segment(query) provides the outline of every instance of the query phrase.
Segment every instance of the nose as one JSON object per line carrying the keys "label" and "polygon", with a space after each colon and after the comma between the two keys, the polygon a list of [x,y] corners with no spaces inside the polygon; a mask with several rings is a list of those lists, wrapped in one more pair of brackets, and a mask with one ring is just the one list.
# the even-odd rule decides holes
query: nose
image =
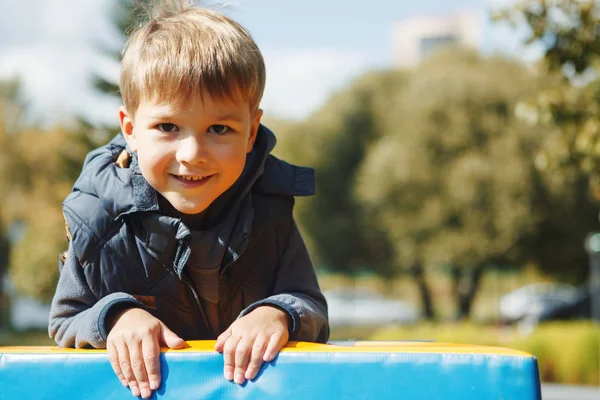
{"label": "nose", "polygon": [[181,140],[178,147],[176,157],[178,162],[184,164],[190,164],[192,165],[206,162],[208,155],[208,147],[205,138],[201,135],[190,133]]}

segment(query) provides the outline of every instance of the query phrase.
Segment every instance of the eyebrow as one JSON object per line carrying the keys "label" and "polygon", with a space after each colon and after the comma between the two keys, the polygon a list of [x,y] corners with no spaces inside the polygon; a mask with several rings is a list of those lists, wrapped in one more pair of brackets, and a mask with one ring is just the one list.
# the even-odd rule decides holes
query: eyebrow
{"label": "eyebrow", "polygon": [[241,118],[238,115],[234,114],[227,114],[223,115],[217,116],[216,120],[221,121],[225,121],[230,120],[235,121],[241,123],[243,122]]}
{"label": "eyebrow", "polygon": [[149,115],[149,118],[154,121],[171,120],[173,119],[173,114],[162,113],[160,114]]}

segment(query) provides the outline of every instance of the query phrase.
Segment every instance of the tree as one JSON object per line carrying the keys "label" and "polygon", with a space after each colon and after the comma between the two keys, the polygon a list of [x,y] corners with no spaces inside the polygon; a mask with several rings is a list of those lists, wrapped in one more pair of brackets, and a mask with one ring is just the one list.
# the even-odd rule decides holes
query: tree
{"label": "tree", "polygon": [[401,88],[405,77],[399,73],[379,72],[369,74],[356,81],[348,88],[333,96],[321,110],[302,123],[284,126],[283,132],[279,131],[280,144],[276,150],[290,161],[314,167],[317,172],[317,196],[302,202],[296,211],[303,230],[308,233],[308,241],[318,265],[332,271],[344,272],[353,275],[366,272],[390,276],[395,274],[390,244],[381,229],[361,207],[354,195],[357,174],[370,145],[382,134],[377,116],[381,100],[386,98],[388,92]]}
{"label": "tree", "polygon": [[468,317],[484,270],[491,265],[513,265],[526,259],[528,249],[522,245],[535,231],[538,217],[533,200],[535,176],[532,159],[542,136],[539,131],[517,121],[512,112],[519,100],[537,90],[537,78],[516,62],[500,58],[485,59],[471,52],[451,51],[430,60],[412,73],[405,88],[388,101],[392,110],[386,114],[384,134],[372,145],[359,174],[357,193],[364,208],[374,216],[392,240],[399,265],[406,269],[415,265],[446,266],[454,277],[458,319]]}
{"label": "tree", "polygon": [[11,192],[8,204],[10,205],[8,221],[12,224],[18,224],[23,228],[20,237],[11,245],[10,262],[10,277],[20,293],[43,300],[51,300],[58,278],[57,262],[59,254],[66,250],[65,227],[60,205],[71,190],[74,172],[71,165],[80,164],[88,150],[75,140],[76,133],[57,127],[50,131],[43,131],[33,128],[26,128],[14,137],[15,144],[14,151],[20,158],[18,172],[13,170],[13,175],[19,175],[18,184]]}
{"label": "tree", "polygon": [[69,192],[88,148],[80,138],[83,131],[70,131],[59,127],[49,130],[41,130],[26,124],[19,116],[24,115],[25,105],[20,96],[18,81],[0,86],[0,272],[7,272],[19,293],[35,297],[41,300],[49,300],[54,291],[58,275],[57,260],[59,253],[66,249],[64,221],[61,213],[61,203]]}
{"label": "tree", "polygon": [[540,173],[540,205],[546,215],[534,244],[541,249],[536,260],[544,270],[564,280],[580,282],[585,279],[588,271],[583,242],[586,233],[599,229],[597,204],[600,200],[600,67],[600,5],[597,1],[581,0],[530,0],[521,2],[497,15],[498,20],[507,20],[515,24],[523,24],[529,28],[529,34],[525,41],[525,45],[541,45],[545,52],[538,68],[544,73],[560,76],[561,80],[558,84],[537,92],[520,106],[520,116],[544,127],[547,132],[546,139],[536,156],[536,165]]}
{"label": "tree", "polygon": [[3,287],[4,280],[8,266],[9,243],[8,234],[5,229],[5,227],[0,224],[0,332],[6,329],[10,326],[10,305],[7,293],[4,292]]}
{"label": "tree", "polygon": [[20,98],[19,91],[20,83],[16,80],[11,81],[0,82],[0,331],[9,328],[10,322],[10,303],[8,295],[4,290],[4,280],[7,274],[10,260],[9,256],[10,250],[9,226],[7,208],[7,194],[11,192],[13,182],[10,175],[15,166],[15,158],[11,136],[17,131],[23,112],[22,102]]}
{"label": "tree", "polygon": [[515,24],[525,24],[529,29],[529,34],[524,43],[528,45],[540,45],[545,50],[539,66],[542,71],[562,76],[561,84],[539,91],[531,100],[528,111],[524,103],[522,108],[526,116],[560,134],[550,139],[540,156],[544,159],[540,166],[544,169],[561,174],[563,168],[577,168],[583,174],[591,177],[592,193],[600,201],[600,166],[598,162],[600,155],[600,78],[600,4],[594,1],[582,0],[530,0],[520,2],[512,8],[503,11],[496,16],[497,20],[506,20]]}

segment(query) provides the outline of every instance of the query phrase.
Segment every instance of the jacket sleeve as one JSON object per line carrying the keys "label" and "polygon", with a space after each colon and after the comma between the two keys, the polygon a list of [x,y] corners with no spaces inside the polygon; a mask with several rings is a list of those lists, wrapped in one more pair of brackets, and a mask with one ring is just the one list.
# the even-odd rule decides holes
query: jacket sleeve
{"label": "jacket sleeve", "polygon": [[291,318],[292,324],[290,328],[290,340],[317,342],[325,343],[328,339],[330,333],[328,321],[327,303],[319,287],[315,271],[307,249],[295,222],[293,219],[289,230],[283,253],[277,273],[273,295],[250,305],[241,313],[240,318],[260,306],[268,305],[276,307],[288,313]]}
{"label": "jacket sleeve", "polygon": [[130,294],[116,292],[98,299],[91,290],[86,280],[82,267],[76,257],[70,243],[66,259],[60,270],[60,275],[56,291],[51,304],[49,319],[49,335],[60,347],[90,348],[106,348],[107,331],[105,321],[118,310],[133,307],[146,308]]}

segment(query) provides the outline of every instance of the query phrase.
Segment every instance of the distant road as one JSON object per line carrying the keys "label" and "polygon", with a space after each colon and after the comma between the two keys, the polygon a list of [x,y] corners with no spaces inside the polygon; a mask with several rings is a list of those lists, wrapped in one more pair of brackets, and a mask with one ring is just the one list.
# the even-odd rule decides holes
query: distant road
{"label": "distant road", "polygon": [[600,387],[595,388],[587,386],[557,385],[553,384],[542,384],[542,400],[600,400]]}

